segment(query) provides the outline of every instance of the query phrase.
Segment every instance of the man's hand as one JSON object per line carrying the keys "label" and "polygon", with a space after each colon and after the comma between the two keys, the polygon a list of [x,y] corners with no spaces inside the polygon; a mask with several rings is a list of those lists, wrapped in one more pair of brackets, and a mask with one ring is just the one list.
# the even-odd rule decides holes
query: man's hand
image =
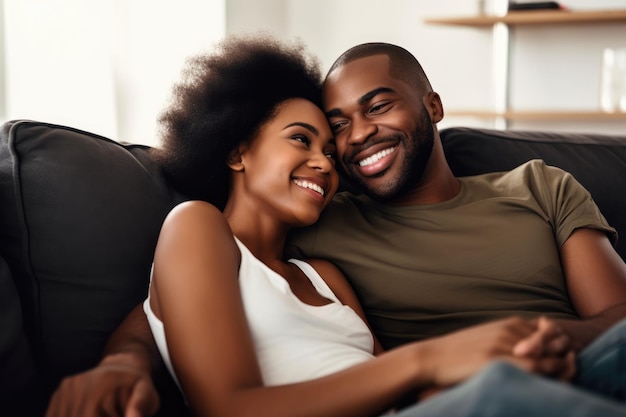
{"label": "man's hand", "polygon": [[569,381],[574,377],[576,369],[575,366],[576,350],[571,338],[563,328],[555,321],[544,316],[542,316],[532,322],[536,329],[533,333],[517,342],[512,349],[512,353],[515,357],[524,358],[534,358],[540,360],[543,358],[563,358],[572,365],[559,375],[552,375],[564,381]]}
{"label": "man's hand", "polygon": [[[497,360],[505,360],[527,371],[564,380],[571,379],[575,372],[574,354],[567,346],[567,340],[562,339],[560,331],[548,319],[531,321],[513,317],[468,328],[422,342],[427,348],[428,360],[424,361],[428,366],[426,374],[430,375],[429,379],[432,388],[445,388],[465,380],[473,375],[488,363]],[[516,349],[527,355],[515,354]]]}
{"label": "man's hand", "polygon": [[97,417],[101,416],[132,417],[146,417],[153,416],[159,408],[159,399],[150,374],[130,365],[111,362],[105,360],[99,366],[87,371],[64,379],[54,394],[47,410],[46,417]]}
{"label": "man's hand", "polygon": [[536,331],[529,336],[517,342],[513,349],[514,356],[524,357],[563,356],[569,352],[574,350],[571,339],[565,332],[559,324],[552,320],[542,316],[535,321],[536,325]]}

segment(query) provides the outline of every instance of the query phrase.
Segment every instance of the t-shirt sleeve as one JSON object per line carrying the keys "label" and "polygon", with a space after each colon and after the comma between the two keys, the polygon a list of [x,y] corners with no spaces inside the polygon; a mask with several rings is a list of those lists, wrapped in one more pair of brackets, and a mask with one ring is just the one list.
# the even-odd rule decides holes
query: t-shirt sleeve
{"label": "t-shirt sleeve", "polygon": [[541,162],[533,165],[534,177],[538,184],[543,182],[546,187],[547,193],[537,193],[544,201],[540,204],[549,212],[557,243],[560,248],[576,229],[583,228],[590,228],[604,231],[614,246],[617,241],[617,231],[610,226],[589,192],[568,172]]}

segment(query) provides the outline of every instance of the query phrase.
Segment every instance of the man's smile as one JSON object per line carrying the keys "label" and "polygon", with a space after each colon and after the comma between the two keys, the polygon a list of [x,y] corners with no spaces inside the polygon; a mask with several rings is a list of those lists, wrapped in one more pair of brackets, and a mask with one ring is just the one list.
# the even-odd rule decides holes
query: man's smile
{"label": "man's smile", "polygon": [[359,174],[363,176],[369,177],[377,175],[381,173],[389,167],[395,158],[398,148],[398,141],[388,141],[388,140],[376,144],[369,147],[365,150],[354,154],[350,162],[353,172],[358,171]]}
{"label": "man's smile", "polygon": [[358,164],[362,167],[364,167],[372,164],[378,161],[382,158],[392,153],[396,149],[396,145],[378,152],[375,154],[362,160],[358,161]]}

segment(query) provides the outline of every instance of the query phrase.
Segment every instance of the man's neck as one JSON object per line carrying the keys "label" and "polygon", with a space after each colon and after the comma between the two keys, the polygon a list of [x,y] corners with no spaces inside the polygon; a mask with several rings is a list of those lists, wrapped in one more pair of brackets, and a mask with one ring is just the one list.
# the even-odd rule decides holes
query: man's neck
{"label": "man's neck", "polygon": [[398,198],[389,201],[384,204],[395,206],[403,206],[433,204],[440,203],[451,199],[458,195],[461,189],[461,183],[453,174],[448,164],[441,146],[435,146],[421,181],[412,189],[408,191]]}

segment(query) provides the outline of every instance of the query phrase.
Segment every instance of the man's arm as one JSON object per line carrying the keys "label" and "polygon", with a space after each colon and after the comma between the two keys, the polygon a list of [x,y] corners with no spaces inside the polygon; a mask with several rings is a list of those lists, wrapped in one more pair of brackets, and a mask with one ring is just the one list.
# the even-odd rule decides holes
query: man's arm
{"label": "man's arm", "polygon": [[626,265],[614,249],[605,233],[593,229],[583,228],[575,231],[561,247],[561,260],[570,297],[572,303],[582,320],[578,321],[566,320],[557,321],[572,340],[574,349],[578,351],[586,346],[608,328],[626,316]]}
{"label": "man's arm", "polygon": [[614,249],[605,233],[596,229],[582,228],[575,231],[563,245],[560,252],[562,265],[571,302],[582,320],[549,319],[543,316],[537,320],[538,331],[518,343],[514,349],[514,354],[518,356],[534,356],[564,354],[571,350],[579,352],[611,326],[626,317],[626,265]]}
{"label": "man's arm", "polygon": [[112,335],[105,347],[102,361],[94,368],[64,379],[53,396],[49,405],[46,417],[87,417],[105,414],[130,417],[149,416],[154,415],[159,407],[159,398],[152,380],[152,374],[161,370],[162,362],[146,318],[141,305],[137,305],[129,314]]}

